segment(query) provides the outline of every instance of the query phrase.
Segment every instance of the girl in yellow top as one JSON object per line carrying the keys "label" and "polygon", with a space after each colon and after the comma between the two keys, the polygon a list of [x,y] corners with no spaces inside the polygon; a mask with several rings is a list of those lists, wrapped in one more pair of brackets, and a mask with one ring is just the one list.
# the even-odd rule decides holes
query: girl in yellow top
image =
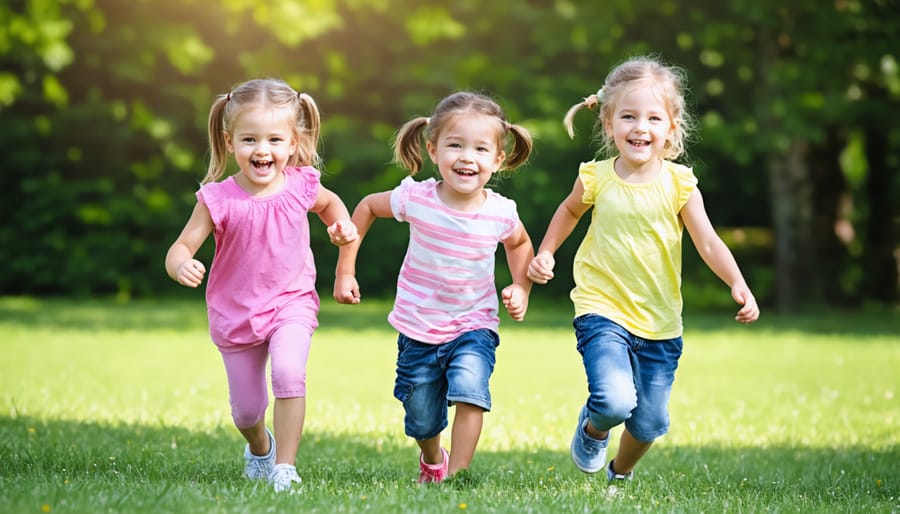
{"label": "girl in yellow top", "polygon": [[587,377],[589,396],[580,413],[570,452],[575,465],[585,473],[595,473],[605,466],[610,429],[624,422],[625,426],[616,457],[606,466],[608,480],[631,480],[633,468],[655,439],[668,432],[668,401],[682,347],[681,247],[684,226],[707,266],[731,288],[732,297],[741,306],[735,319],[744,324],[758,319],[759,308],[729,249],[717,235],[707,215],[692,169],[672,162],[682,154],[690,124],[682,90],[682,72],[647,56],[627,60],[610,71],[601,89],[570,109],[563,121],[571,137],[573,115],[583,107],[600,107],[597,129],[607,160],[582,163],[572,190],[555,212],[538,252],[529,267],[529,278],[542,285],[553,278],[554,254],[589,209],[594,206],[589,229],[576,254],[573,271],[575,283],[571,296],[575,309],[574,328]]}

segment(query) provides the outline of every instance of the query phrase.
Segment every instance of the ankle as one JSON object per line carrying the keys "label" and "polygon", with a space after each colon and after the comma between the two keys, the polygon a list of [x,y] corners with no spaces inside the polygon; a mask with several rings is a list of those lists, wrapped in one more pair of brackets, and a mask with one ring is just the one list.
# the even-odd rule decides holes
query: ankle
{"label": "ankle", "polygon": [[606,440],[609,436],[609,431],[600,431],[593,426],[588,419],[584,429],[585,433],[592,438],[601,441]]}

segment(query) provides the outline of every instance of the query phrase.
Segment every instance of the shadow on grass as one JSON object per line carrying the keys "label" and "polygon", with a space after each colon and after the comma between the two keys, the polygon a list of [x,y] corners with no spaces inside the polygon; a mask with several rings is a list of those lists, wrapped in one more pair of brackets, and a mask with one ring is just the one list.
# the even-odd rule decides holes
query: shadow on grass
{"label": "shadow on grass", "polygon": [[[0,484],[7,484],[6,492],[0,493],[12,506],[23,503],[14,494],[33,495],[71,483],[89,491],[111,483],[127,489],[148,483],[161,484],[164,491],[174,486],[231,491],[233,495],[256,494],[261,486],[243,479],[242,441],[236,430],[229,426],[194,432],[180,427],[127,425],[38,419],[23,416],[0,418]],[[900,476],[895,465],[900,459],[900,447],[877,450],[866,447],[821,448],[768,446],[763,448],[679,447],[660,444],[644,458],[629,491],[638,498],[680,502],[707,496],[732,498],[734,506],[756,495],[782,502],[787,498],[816,504],[843,505],[850,510],[861,497],[890,509],[900,507]],[[388,495],[415,486],[417,448],[405,437],[307,432],[300,447],[298,466],[306,487],[335,497]],[[472,469],[472,479],[457,487],[504,495],[512,501],[523,495],[551,498],[569,496],[583,501],[580,495],[602,492],[606,485],[603,473],[594,476],[581,474],[570,462],[568,452],[545,449],[526,449],[500,452],[478,451]]]}
{"label": "shadow on grass", "polygon": [[[0,323],[10,323],[28,328],[61,328],[77,330],[174,330],[207,329],[206,310],[203,299],[161,299],[120,302],[112,300],[83,300],[52,298],[0,297]],[[893,309],[874,307],[856,312],[835,310],[791,315],[770,314],[764,311],[759,321],[747,328],[733,322],[734,311],[702,312],[685,311],[684,322],[687,331],[747,330],[759,334],[785,332],[855,336],[897,336],[900,332],[900,317]],[[359,305],[339,305],[323,293],[319,319],[321,328],[339,328],[352,330],[375,329],[392,330],[386,318],[391,309],[391,299],[366,299]],[[572,308],[568,298],[532,300],[526,320],[518,324],[501,311],[501,330],[524,330],[562,329],[572,332]]]}

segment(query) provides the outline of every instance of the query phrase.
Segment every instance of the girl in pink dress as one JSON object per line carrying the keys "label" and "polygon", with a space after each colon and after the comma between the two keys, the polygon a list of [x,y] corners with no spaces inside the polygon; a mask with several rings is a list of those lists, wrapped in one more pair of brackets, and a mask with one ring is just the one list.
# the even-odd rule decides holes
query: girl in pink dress
{"label": "girl in pink dress", "polygon": [[[211,338],[222,355],[227,376],[233,421],[247,442],[244,453],[247,478],[268,480],[277,492],[289,490],[301,480],[294,465],[304,423],[306,362],[320,304],[315,287],[316,270],[310,244],[309,212],[316,213],[326,226],[332,242],[342,246],[358,237],[345,206],[337,196],[319,183],[320,173],[315,169],[320,121],[316,104],[309,95],[297,92],[280,80],[248,80],[227,94],[217,96],[209,114],[210,163],[190,219],[167,253],[165,264],[168,275],[183,286],[199,287],[207,271],[204,265],[193,256],[212,232],[216,243],[206,293]],[[265,371],[269,358],[274,399],[274,434],[265,426],[268,392]],[[240,171],[222,180],[229,154],[233,154]]]}

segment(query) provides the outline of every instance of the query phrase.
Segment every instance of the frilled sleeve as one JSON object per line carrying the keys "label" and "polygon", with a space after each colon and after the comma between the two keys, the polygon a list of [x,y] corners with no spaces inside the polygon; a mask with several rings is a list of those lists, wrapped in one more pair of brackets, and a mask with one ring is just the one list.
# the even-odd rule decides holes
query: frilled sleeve
{"label": "frilled sleeve", "polygon": [[396,220],[402,222],[406,221],[406,207],[412,195],[427,188],[433,188],[436,181],[432,178],[420,182],[415,180],[410,175],[402,180],[400,184],[393,190],[390,197],[391,209]]}
{"label": "frilled sleeve", "polygon": [[302,207],[308,211],[314,205],[318,197],[320,182],[320,172],[315,168],[308,166],[304,166],[299,168],[295,168],[293,174],[299,182],[299,184],[296,189],[301,200]]}
{"label": "frilled sleeve", "polygon": [[[205,205],[215,226],[220,227],[225,216],[222,198],[222,192],[223,184],[218,182],[211,182],[204,185],[197,191],[196,195],[197,199]],[[230,178],[225,180],[231,180]]]}
{"label": "frilled sleeve", "polygon": [[676,200],[677,204],[677,211],[680,211],[682,207],[686,204],[691,195],[697,188],[698,181],[691,168],[673,163],[672,166],[674,171],[677,196]]}
{"label": "frilled sleeve", "polygon": [[595,202],[597,190],[597,176],[599,168],[599,163],[595,161],[589,161],[591,162],[582,163],[579,168],[579,177],[584,188],[584,192],[581,201],[587,205],[593,205]]}

